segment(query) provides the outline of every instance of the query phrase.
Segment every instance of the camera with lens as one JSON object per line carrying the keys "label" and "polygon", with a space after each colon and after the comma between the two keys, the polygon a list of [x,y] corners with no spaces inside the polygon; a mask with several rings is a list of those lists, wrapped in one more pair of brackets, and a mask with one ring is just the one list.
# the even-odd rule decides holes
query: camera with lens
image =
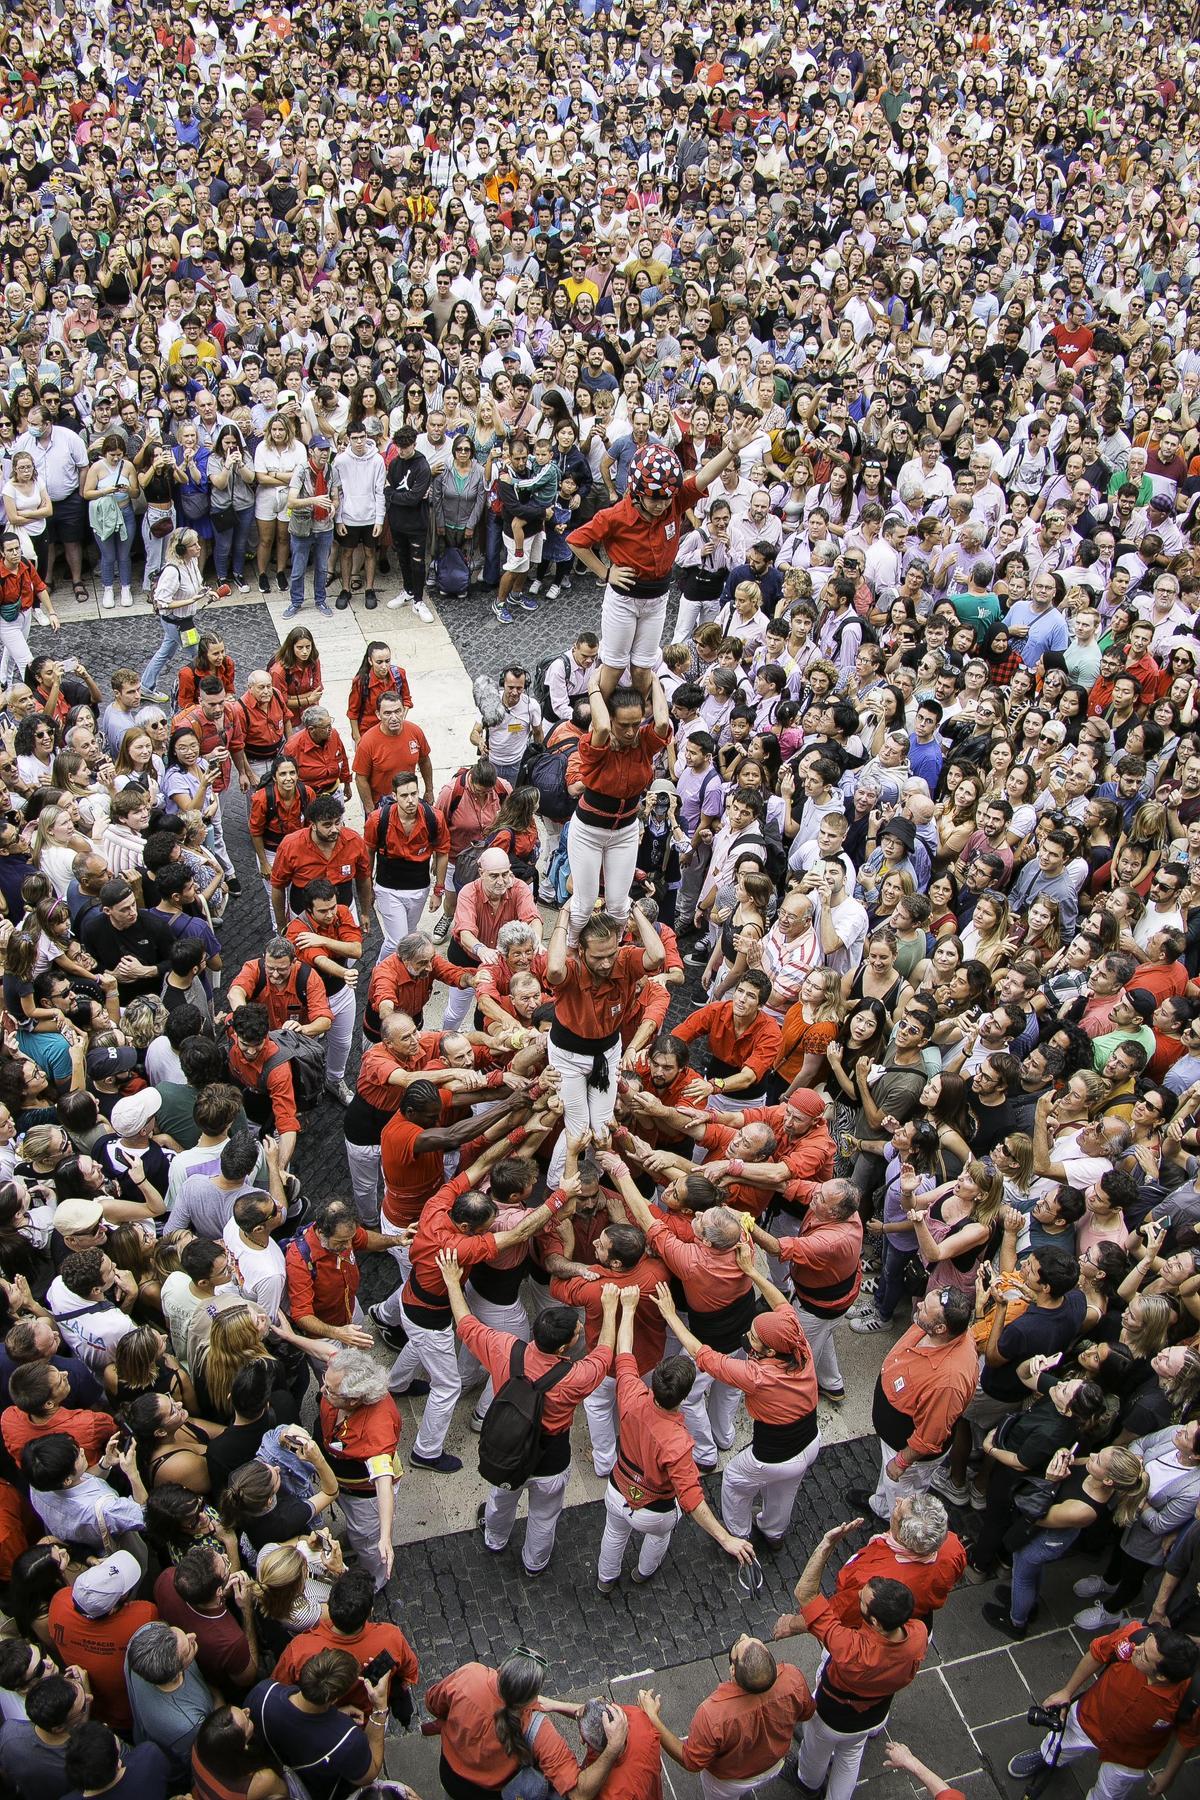
{"label": "camera with lens", "polygon": [[1027,1722],[1031,1725],[1048,1731],[1057,1732],[1062,1728],[1065,1708],[1047,1708],[1037,1704],[1029,1706],[1027,1714]]}

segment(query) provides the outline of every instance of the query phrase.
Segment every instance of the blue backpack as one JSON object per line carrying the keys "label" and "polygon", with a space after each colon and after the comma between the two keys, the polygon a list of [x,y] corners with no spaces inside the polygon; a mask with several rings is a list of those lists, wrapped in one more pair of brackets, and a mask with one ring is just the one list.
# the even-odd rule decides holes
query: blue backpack
{"label": "blue backpack", "polygon": [[570,871],[567,832],[564,828],[542,880],[542,889],[552,894],[554,903],[561,907],[569,897],[569,884]]}
{"label": "blue backpack", "polygon": [[462,551],[456,546],[450,545],[445,548],[435,561],[433,569],[433,576],[440,592],[444,597],[455,598],[465,594],[470,584],[470,572],[468,563]]}

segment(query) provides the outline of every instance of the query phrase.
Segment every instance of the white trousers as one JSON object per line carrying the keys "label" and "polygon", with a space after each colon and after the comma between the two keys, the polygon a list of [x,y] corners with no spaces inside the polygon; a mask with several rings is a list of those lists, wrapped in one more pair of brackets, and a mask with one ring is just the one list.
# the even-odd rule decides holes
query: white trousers
{"label": "white trousers", "polygon": [[[497,1304],[481,1297],[469,1286],[465,1291],[468,1304],[473,1316],[491,1328],[508,1333],[527,1343],[531,1337],[530,1321],[524,1307],[519,1300],[508,1304]],[[458,1368],[463,1391],[469,1391],[476,1387],[483,1372],[482,1366],[461,1340],[458,1347]],[[494,1395],[493,1381],[488,1375],[481,1395],[475,1404],[476,1413],[481,1417],[486,1413]]]}
{"label": "white trousers", "polygon": [[658,664],[668,605],[668,594],[647,598],[637,598],[606,584],[602,602],[600,660],[603,666],[623,671],[628,668],[654,669]]}
{"label": "white trousers", "polygon": [[656,1571],[666,1556],[674,1528],[681,1514],[677,1504],[667,1511],[660,1512],[644,1508],[632,1508],[610,1482],[605,1491],[606,1522],[598,1559],[598,1575],[601,1580],[614,1581],[620,1577],[624,1552],[632,1532],[640,1533],[642,1540],[637,1565],[640,1574],[647,1577]]}
{"label": "white trousers", "polygon": [[605,1378],[583,1402],[592,1448],[593,1471],[600,1477],[607,1478],[615,1466],[618,1446],[618,1417],[615,1380],[611,1376]]}
{"label": "white trousers", "polygon": [[0,620],[0,646],[15,668],[17,679],[23,679],[32,655],[28,642],[28,636],[32,611],[24,611],[19,619],[8,622]]}
{"label": "white trousers", "polygon": [[375,1495],[350,1495],[339,1492],[338,1503],[346,1525],[347,1537],[359,1558],[360,1566],[371,1574],[377,1591],[386,1586],[386,1576],[379,1550],[380,1522],[378,1503]]}
{"label": "white trousers", "polygon": [[783,1766],[783,1758],[779,1760],[750,1778],[727,1779],[714,1776],[707,1770],[700,1770],[699,1775],[701,1791],[704,1800],[742,1800],[742,1796],[753,1794],[761,1783],[768,1781],[778,1774]]}
{"label": "white trousers", "polygon": [[[403,1323],[403,1310],[401,1300],[401,1293],[411,1271],[411,1263],[408,1244],[397,1243],[389,1252],[401,1273],[397,1288],[379,1304],[379,1313],[384,1323],[395,1326]],[[394,1224],[381,1214],[379,1224],[380,1234],[397,1239],[405,1228]]]}
{"label": "white trousers", "polygon": [[558,1520],[562,1513],[570,1469],[553,1476],[533,1477],[517,1490],[491,1489],[484,1514],[484,1539],[489,1548],[497,1552],[508,1544],[519,1507],[522,1492],[526,1495],[528,1503],[527,1531],[522,1553],[523,1566],[528,1573],[536,1574],[547,1566],[553,1551]]}
{"label": "white trousers", "polygon": [[445,1032],[456,1031],[462,1026],[475,1004],[475,994],[472,986],[460,987],[449,986],[446,990],[446,998],[441,1030]]}
{"label": "white trousers", "polygon": [[376,884],[374,891],[376,912],[383,934],[383,943],[379,953],[380,960],[393,953],[403,937],[418,929],[429,901],[431,888],[428,884],[421,889],[396,889]]}
{"label": "white trousers", "polygon": [[801,1783],[815,1789],[826,1783],[826,1800],[850,1800],[855,1788],[865,1747],[871,1734],[868,1729],[847,1733],[836,1731],[815,1715],[804,1723],[802,1745],[798,1760],[798,1772]]}
{"label": "white trousers", "polygon": [[596,1132],[606,1131],[613,1117],[617,1093],[618,1070],[621,1053],[619,1041],[605,1053],[609,1077],[607,1088],[590,1087],[587,1080],[595,1058],[562,1048],[551,1041],[547,1049],[548,1064],[559,1073],[564,1127],[554,1153],[562,1158],[556,1166],[553,1155],[549,1171],[551,1179],[558,1180],[565,1164],[567,1138],[580,1134],[589,1128]]}
{"label": "white trousers", "polygon": [[404,1390],[422,1369],[431,1383],[419,1432],[412,1448],[415,1454],[428,1458],[437,1458],[442,1452],[461,1392],[457,1358],[457,1341],[453,1327],[431,1330],[414,1323],[401,1305],[400,1318],[410,1340],[396,1358],[389,1373],[388,1384],[393,1391]]}
{"label": "white trousers", "polygon": [[686,643],[700,624],[716,618],[720,611],[720,600],[693,600],[681,595],[672,642]]}
{"label": "white trousers", "polygon": [[581,821],[576,813],[568,824],[568,854],[572,883],[569,943],[575,945],[583,927],[592,915],[599,897],[603,877],[604,911],[623,924],[630,911],[630,892],[637,866],[637,855],[640,833],[636,818],[614,830],[601,829]]}
{"label": "white trousers", "polygon": [[834,1331],[840,1319],[826,1317],[810,1312],[798,1302],[794,1302],[794,1309],[810,1346],[819,1388],[835,1393],[845,1387],[837,1358],[834,1341]]}
{"label": "white trousers", "polygon": [[[716,1464],[718,1452],[732,1448],[735,1434],[735,1420],[742,1396],[741,1390],[716,1380],[708,1373],[697,1369],[696,1379],[689,1395],[682,1405],[683,1416],[694,1441],[696,1461],[710,1467]],[[740,1359],[745,1353],[740,1350],[736,1354]]]}
{"label": "white trousers", "polygon": [[760,1462],[748,1445],[726,1466],[722,1476],[721,1511],[725,1526],[738,1537],[750,1536],[754,1498],[761,1496],[758,1524],[767,1537],[781,1538],[788,1528],[796,1495],[805,1476],[816,1460],[821,1447],[819,1436],[796,1456],[781,1463]]}
{"label": "white trousers", "polygon": [[354,988],[346,986],[327,997],[334,1022],[324,1040],[326,1048],[326,1075],[328,1083],[344,1079],[355,1025],[356,1009]]}
{"label": "white trousers", "polygon": [[360,1222],[365,1226],[373,1229],[378,1227],[380,1215],[381,1179],[381,1151],[378,1145],[361,1146],[347,1141],[345,1145],[353,1200]]}
{"label": "white trousers", "polygon": [[887,1475],[887,1465],[891,1460],[894,1452],[881,1443],[881,1466],[879,1480],[870,1501],[871,1510],[882,1520],[890,1520],[896,1501],[926,1492],[933,1477],[944,1459],[936,1458],[919,1461],[909,1466],[897,1482]]}
{"label": "white trousers", "polygon": [[[1146,1771],[1129,1768],[1115,1763],[1101,1762],[1086,1800],[1121,1800],[1146,1779]],[[1068,1764],[1090,1754],[1098,1754],[1097,1747],[1080,1725],[1078,1719],[1078,1704],[1073,1702],[1068,1715],[1058,1759],[1060,1764]],[[1052,1738],[1048,1733],[1039,1747],[1044,1758],[1051,1753]]]}

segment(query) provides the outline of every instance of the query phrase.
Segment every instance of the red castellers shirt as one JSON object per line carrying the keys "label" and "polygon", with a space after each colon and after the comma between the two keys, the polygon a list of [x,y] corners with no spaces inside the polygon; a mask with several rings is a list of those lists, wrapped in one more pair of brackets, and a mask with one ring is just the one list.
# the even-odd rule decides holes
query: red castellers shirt
{"label": "red castellers shirt", "polygon": [[199,703],[199,680],[212,672],[219,677],[227,693],[232,696],[235,689],[235,670],[233,658],[227,653],[220,669],[198,671],[194,665],[185,665],[180,668],[177,679],[178,705],[181,712]]}
{"label": "red castellers shirt", "polygon": [[1102,1761],[1142,1770],[1153,1763],[1175,1730],[1181,1744],[1193,1749],[1200,1745],[1200,1711],[1194,1712],[1186,1724],[1176,1725],[1176,1717],[1191,1687],[1188,1680],[1153,1686],[1133,1664],[1134,1639],[1145,1627],[1136,1619],[1117,1630],[1094,1638],[1088,1652],[1102,1669],[1099,1678],[1077,1701],[1079,1723],[1098,1749]]}
{"label": "red castellers shirt", "polygon": [[367,1247],[366,1231],[360,1225],[355,1232],[348,1250],[336,1254],[321,1244],[314,1226],[300,1234],[309,1252],[305,1257],[295,1239],[288,1247],[285,1257],[289,1314],[294,1318],[313,1316],[327,1324],[343,1326],[352,1322],[361,1276],[355,1253]]}
{"label": "red castellers shirt", "polygon": [[681,540],[681,525],[685,515],[699,500],[702,491],[691,478],[685,478],[673,499],[670,509],[657,519],[643,518],[628,493],[615,504],[596,513],[591,520],[568,534],[567,541],[573,547],[602,548],[612,564],[633,568],[640,579],[668,578],[674,568]]}
{"label": "red castellers shirt", "polygon": [[917,1557],[902,1548],[885,1532],[874,1535],[863,1548],[852,1555],[840,1569],[830,1603],[839,1622],[854,1627],[861,1619],[859,1596],[864,1586],[877,1579],[899,1580],[913,1592],[916,1618],[924,1620],[944,1605],[966,1567],[967,1553],[963,1543],[952,1530],[932,1557]]}

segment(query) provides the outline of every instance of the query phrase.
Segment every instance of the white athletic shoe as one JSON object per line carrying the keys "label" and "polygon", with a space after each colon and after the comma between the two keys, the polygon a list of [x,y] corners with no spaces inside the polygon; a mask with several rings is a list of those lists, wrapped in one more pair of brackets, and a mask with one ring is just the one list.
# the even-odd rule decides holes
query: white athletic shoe
{"label": "white athletic shoe", "polygon": [[434,615],[423,599],[413,601],[413,610],[418,619],[425,623],[430,624],[434,623]]}
{"label": "white athletic shoe", "polygon": [[405,590],[401,590],[399,593],[386,603],[389,610],[397,610],[402,608],[409,602],[411,597]]}

